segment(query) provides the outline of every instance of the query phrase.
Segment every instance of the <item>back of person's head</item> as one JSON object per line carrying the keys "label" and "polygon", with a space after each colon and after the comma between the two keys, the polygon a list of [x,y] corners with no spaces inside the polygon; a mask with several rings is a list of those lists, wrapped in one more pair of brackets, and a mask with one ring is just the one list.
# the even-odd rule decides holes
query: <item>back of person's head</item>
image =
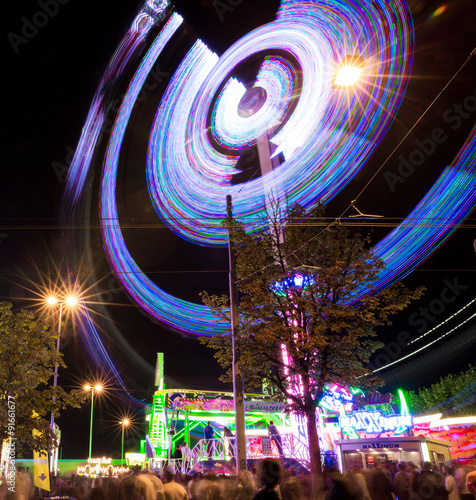
{"label": "back of person's head", "polygon": [[259,462],[258,469],[258,476],[263,484],[267,487],[272,487],[280,483],[282,479],[283,475],[283,468],[280,461],[276,459],[272,458],[265,458]]}
{"label": "back of person's head", "polygon": [[100,488],[102,485],[102,479],[100,477],[96,477],[93,479],[92,486],[92,487],[96,488]]}
{"label": "back of person's head", "polygon": [[208,472],[204,479],[206,479],[210,481],[216,481],[217,479],[217,475],[213,472]]}
{"label": "back of person's head", "polygon": [[399,462],[397,465],[398,470],[400,471],[404,471],[406,469],[406,465],[408,465],[404,462]]}
{"label": "back of person's head", "polygon": [[431,471],[432,469],[432,463],[429,461],[425,461],[424,464],[424,470],[428,470]]}
{"label": "back of person's head", "polygon": [[173,470],[169,469],[168,468],[165,472],[165,478],[167,482],[172,482],[170,481],[174,480],[175,474]]}
{"label": "back of person's head", "polygon": [[239,476],[240,476],[244,485],[249,485],[253,487],[254,489],[254,482],[253,477],[250,471],[246,470],[242,472],[241,472]]}

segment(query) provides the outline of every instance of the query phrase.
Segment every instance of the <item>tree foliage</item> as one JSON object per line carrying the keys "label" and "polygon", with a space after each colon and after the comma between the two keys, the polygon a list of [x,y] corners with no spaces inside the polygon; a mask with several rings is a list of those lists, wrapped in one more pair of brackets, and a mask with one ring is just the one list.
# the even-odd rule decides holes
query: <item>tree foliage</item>
{"label": "tree foliage", "polygon": [[467,370],[461,372],[456,374],[451,373],[443,377],[437,382],[428,387],[408,392],[409,405],[413,413],[418,415],[436,413],[441,413],[447,416],[468,416],[476,414],[476,365],[470,365]]}
{"label": "tree foliage", "polygon": [[[233,220],[227,220],[236,256],[237,285],[240,295],[239,313],[240,323],[236,338],[246,390],[258,387],[263,383],[270,387],[275,396],[288,403],[289,409],[307,417],[311,448],[319,447],[314,415],[326,385],[330,383],[373,389],[382,382],[365,367],[371,354],[383,344],[376,339],[375,327],[390,323],[390,316],[405,308],[411,300],[419,297],[423,290],[410,291],[400,283],[378,292],[373,285],[384,265],[370,250],[369,239],[346,227],[326,222],[322,205],[309,214],[297,206],[291,209],[283,223],[272,216],[270,227],[255,234],[248,234],[243,225]],[[216,350],[215,356],[220,364],[228,369],[227,378],[231,376],[232,353],[230,331],[202,341]],[[221,319],[229,320],[229,297],[217,297],[202,293],[202,300]],[[313,449],[311,459],[320,463],[319,450]],[[292,281],[298,275],[300,282]],[[310,435],[315,434],[314,444]]]}
{"label": "tree foliage", "polygon": [[[390,324],[390,316],[405,308],[411,300],[421,296],[422,290],[410,291],[400,283],[377,293],[373,285],[384,265],[369,249],[369,239],[341,225],[336,230],[327,231],[321,206],[308,215],[299,207],[292,208],[284,224],[276,221],[266,230],[251,235],[246,233],[244,226],[235,221],[228,221],[235,247],[238,284],[240,295],[240,326],[237,342],[240,349],[242,367],[248,387],[260,387],[263,381],[273,388],[275,393],[283,399],[292,401],[290,409],[302,413],[309,412],[309,404],[315,408],[327,383],[337,383],[345,386],[358,384],[372,389],[381,382],[365,367],[371,354],[383,344],[376,339],[375,327]],[[222,366],[229,368],[232,357],[230,332],[203,341],[216,350],[216,357]],[[203,293],[202,298],[219,318],[229,320],[228,296],[216,297]],[[307,400],[293,393],[293,375],[307,380],[309,391]],[[292,364],[283,361],[281,345],[285,345]],[[305,286],[293,284],[291,278],[300,275]]]}
{"label": "tree foliage", "polygon": [[[71,406],[78,407],[84,398],[81,391],[66,392],[61,386],[52,387],[55,365],[65,368],[61,353],[56,352],[57,335],[46,322],[38,319],[29,311],[12,312],[12,304],[0,301],[0,393],[5,401],[0,406],[0,439],[14,439],[16,453],[20,456],[29,450],[50,450],[56,443],[50,428],[50,416],[52,412],[57,418],[61,410]],[[35,428],[40,433],[33,438],[32,432]]]}

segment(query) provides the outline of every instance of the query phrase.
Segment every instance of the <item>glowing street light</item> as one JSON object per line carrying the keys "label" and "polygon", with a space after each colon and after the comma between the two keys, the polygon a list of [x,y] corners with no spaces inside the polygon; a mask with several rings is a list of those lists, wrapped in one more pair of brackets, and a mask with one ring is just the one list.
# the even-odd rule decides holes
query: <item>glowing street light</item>
{"label": "glowing street light", "polygon": [[84,390],[91,391],[91,405],[90,424],[90,428],[89,451],[89,458],[88,462],[89,470],[89,477],[91,477],[91,465],[92,441],[93,419],[94,397],[95,392],[99,392],[102,390],[102,386],[98,384],[94,386],[87,384],[84,386]]}
{"label": "glowing street light", "polygon": [[364,59],[360,56],[345,56],[337,71],[332,85],[336,88],[348,88],[354,86],[357,82],[363,71],[365,63]]}
{"label": "glowing street light", "polygon": [[130,424],[130,422],[128,419],[124,419],[120,421],[121,427],[122,425],[122,433],[121,452],[121,466],[123,465],[124,459],[124,428]]}
{"label": "glowing street light", "polygon": [[[60,348],[60,343],[61,331],[63,308],[63,304],[65,304],[69,307],[74,307],[78,302],[77,298],[73,296],[69,296],[63,300],[51,295],[45,300],[50,306],[54,306],[55,304],[59,303],[59,311],[57,344],[56,349],[59,356]],[[54,470],[56,473],[57,455],[57,449],[51,454],[51,470]],[[58,373],[58,369],[59,365],[56,361],[55,366],[53,388],[55,392],[57,385]],[[52,412],[51,415],[50,425],[51,431],[55,435],[54,426],[54,412]]]}
{"label": "glowing street light", "polygon": [[[62,320],[63,308],[63,303],[70,307],[74,307],[78,302],[76,297],[70,296],[63,300],[61,300],[54,296],[49,296],[46,301],[50,305],[54,305],[58,303],[60,304],[59,313],[58,327],[57,348],[57,354],[59,354],[60,348],[60,341]],[[55,363],[55,370],[54,381],[53,385],[55,389],[57,385],[58,371],[58,363]],[[54,413],[51,416],[51,430],[54,431]]]}

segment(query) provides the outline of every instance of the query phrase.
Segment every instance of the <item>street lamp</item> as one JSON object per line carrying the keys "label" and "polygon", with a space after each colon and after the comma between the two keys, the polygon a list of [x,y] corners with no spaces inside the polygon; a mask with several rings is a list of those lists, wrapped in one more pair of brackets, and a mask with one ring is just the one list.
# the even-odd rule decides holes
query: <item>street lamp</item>
{"label": "street lamp", "polygon": [[[60,349],[60,341],[62,320],[63,308],[63,304],[65,304],[69,307],[74,307],[78,302],[76,297],[70,296],[63,300],[59,299],[54,296],[49,296],[45,301],[51,306],[52,306],[58,303],[60,304],[59,311],[57,345],[56,347],[57,355],[59,355]],[[57,455],[57,450],[56,448],[51,457],[51,470],[54,470],[56,472]],[[55,366],[53,388],[55,394],[57,385],[58,373],[58,369],[59,365],[56,361]],[[54,424],[54,409],[52,410],[50,424],[51,432],[55,435]],[[53,403],[55,400],[54,395],[53,397]]]}
{"label": "street lamp", "polygon": [[[59,354],[60,348],[60,342],[61,330],[63,307],[63,303],[70,307],[74,307],[78,302],[76,297],[72,296],[67,297],[65,300],[60,300],[54,296],[47,297],[47,302],[50,306],[59,303],[60,307],[59,312],[58,328],[57,349],[57,354]],[[54,385],[53,383],[54,390],[57,386],[58,370],[58,363],[56,363],[55,366]],[[54,415],[52,412],[51,419],[51,428],[53,432],[54,425]]]}
{"label": "street lamp", "polygon": [[90,428],[89,451],[89,458],[88,462],[89,468],[89,477],[91,477],[91,463],[92,441],[93,419],[94,396],[95,392],[99,392],[102,390],[102,386],[98,384],[94,386],[88,385],[83,386],[85,391],[91,391],[91,405],[90,424]]}
{"label": "street lamp", "polygon": [[350,55],[344,57],[337,71],[333,82],[333,86],[337,88],[348,88],[354,86],[363,71],[365,63],[364,59],[360,56],[348,56]]}
{"label": "street lamp", "polygon": [[124,459],[124,430],[125,426],[128,426],[130,422],[128,419],[124,419],[120,421],[120,423],[122,427],[122,433],[121,452],[121,466],[123,465]]}

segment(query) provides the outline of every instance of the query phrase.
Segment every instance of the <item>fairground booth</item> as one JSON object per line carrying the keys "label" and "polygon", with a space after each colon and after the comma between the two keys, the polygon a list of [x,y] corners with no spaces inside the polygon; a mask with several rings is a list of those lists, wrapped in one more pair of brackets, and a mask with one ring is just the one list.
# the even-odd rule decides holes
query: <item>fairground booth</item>
{"label": "fairground booth", "polygon": [[348,401],[352,401],[352,405],[340,405],[338,422],[341,433],[341,438],[334,441],[335,449],[338,455],[341,469],[349,469],[353,466],[358,466],[364,468],[374,468],[379,462],[390,463],[407,462],[411,461],[421,468],[426,461],[432,462],[434,468],[439,468],[451,459],[450,445],[447,441],[435,439],[430,435],[414,435],[414,418],[410,413],[402,391],[398,390],[398,398],[394,398],[390,393],[383,395],[377,392],[366,396],[362,392],[352,394],[353,398],[347,397]]}

